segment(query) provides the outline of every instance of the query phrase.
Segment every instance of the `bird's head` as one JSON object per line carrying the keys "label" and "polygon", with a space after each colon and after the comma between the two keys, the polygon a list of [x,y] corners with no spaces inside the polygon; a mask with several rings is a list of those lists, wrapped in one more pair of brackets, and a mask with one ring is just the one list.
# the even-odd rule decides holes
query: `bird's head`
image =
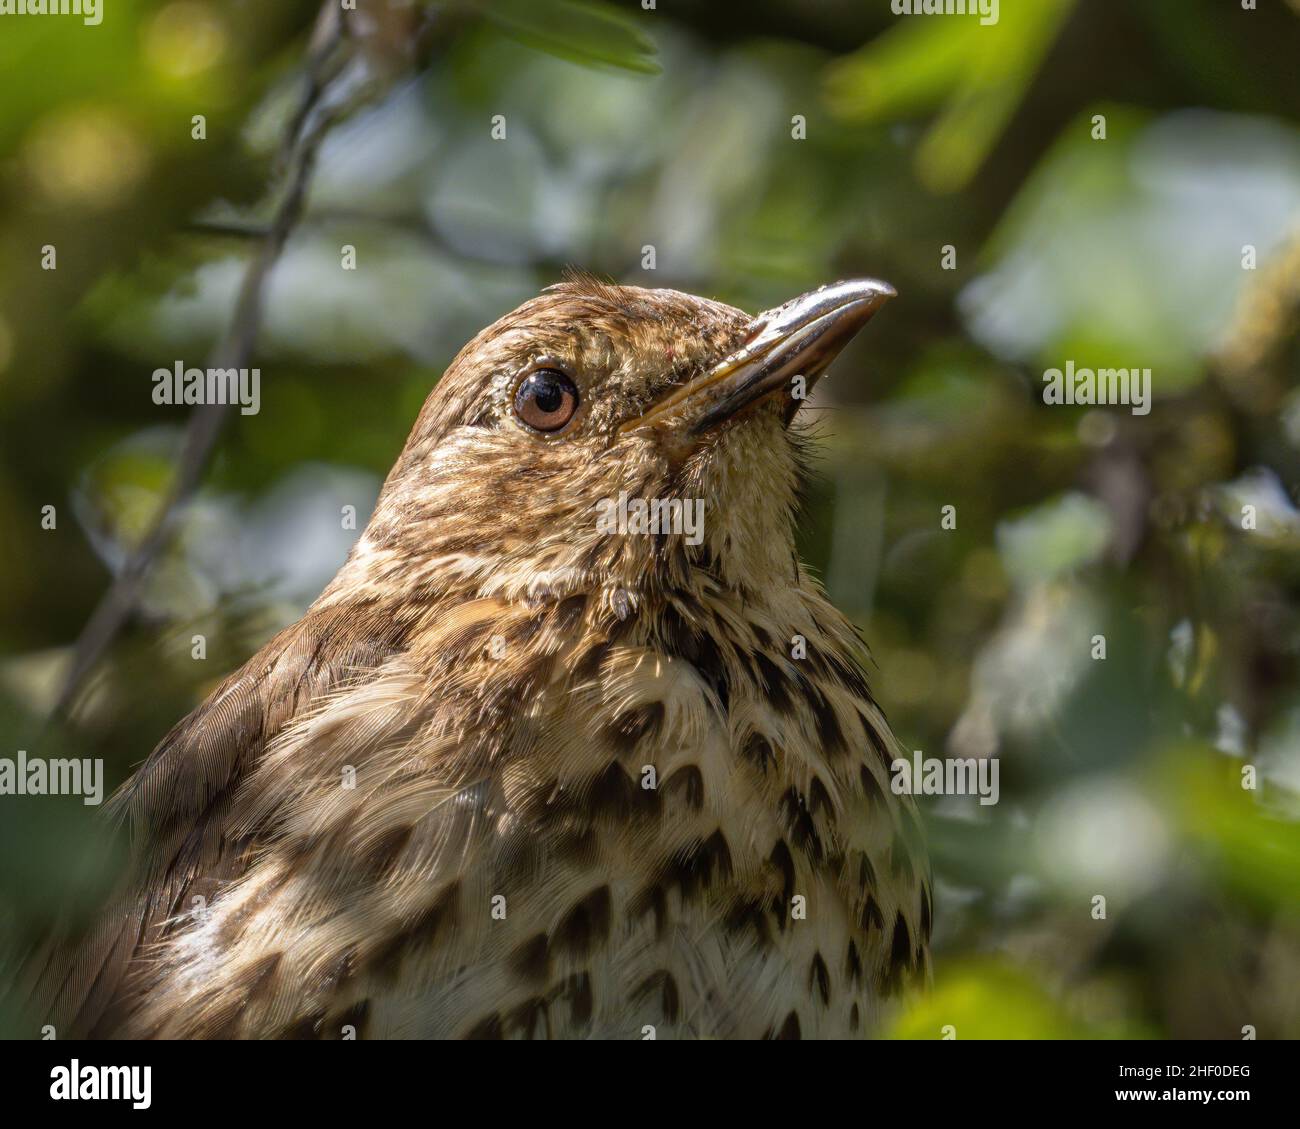
{"label": "bird's head", "polygon": [[620,616],[656,589],[681,583],[693,569],[705,569],[727,586],[753,590],[790,577],[800,458],[789,426],[801,401],[837,353],[895,291],[884,283],[862,279],[826,286],[756,316],[717,302],[671,290],[618,286],[581,275],[549,288],[481,332],[457,356],[428,399],[349,565],[355,578],[526,600],[598,592]]}

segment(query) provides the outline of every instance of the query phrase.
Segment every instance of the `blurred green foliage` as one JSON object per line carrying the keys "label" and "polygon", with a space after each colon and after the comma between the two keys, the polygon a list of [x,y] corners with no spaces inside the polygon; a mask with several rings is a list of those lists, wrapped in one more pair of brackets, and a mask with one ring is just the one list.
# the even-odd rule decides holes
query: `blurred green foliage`
{"label": "blurred green foliage", "polygon": [[832,109],[848,120],[886,124],[937,108],[941,110],[917,147],[915,165],[919,181],[938,193],[963,188],[986,157],[1017,107],[1075,0],[1040,0],[1030,4],[1008,4],[991,25],[982,18],[938,19],[901,19],[897,26],[827,68],[827,100]]}
{"label": "blurred green foliage", "polygon": [[[1300,1035],[1300,388],[1300,90],[1294,80],[1300,24],[1294,4],[1005,2],[996,26],[958,17],[893,17],[886,2],[637,5],[468,0],[443,7],[417,46],[413,10],[371,4],[367,91],[326,137],[304,217],[271,281],[257,359],[264,373],[261,414],[235,418],[135,617],[64,726],[43,726],[74,639],[171,483],[185,412],[151,403],[153,368],[200,361],[223,330],[256,234],[277,199],[277,148],[298,96],[315,3],[116,0],[98,29],[59,19],[6,22],[0,51],[0,717],[6,749],[104,757],[111,787],[228,671],[313,599],[349,549],[338,509],[356,505],[359,527],[435,376],[473,333],[576,263],[632,283],[688,288],[756,311],[837,276],[880,275],[902,295],[846,353],[810,408],[820,452],[803,533],[805,555],[874,647],[876,691],[902,741],[926,754],[1001,758],[1000,803],[948,796],[923,803],[937,880],[934,990],[898,1012],[890,1032],[904,1038],[1047,1037]],[[39,936],[70,892],[93,905],[117,857],[80,805],[0,797],[0,927],[21,945]],[[1152,368],[1153,411],[1044,405],[1041,373],[1065,362]],[[341,246],[356,247],[358,270],[339,270]],[[44,245],[57,247],[58,270],[40,269]],[[489,136],[494,114],[509,123],[504,144]],[[207,659],[191,658],[194,633],[207,636]]]}

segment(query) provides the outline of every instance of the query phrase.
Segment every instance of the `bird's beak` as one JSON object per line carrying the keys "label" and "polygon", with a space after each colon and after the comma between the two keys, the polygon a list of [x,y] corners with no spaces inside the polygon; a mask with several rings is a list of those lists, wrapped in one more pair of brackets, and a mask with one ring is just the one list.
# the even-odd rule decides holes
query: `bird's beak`
{"label": "bird's beak", "polygon": [[839,352],[885,302],[897,294],[893,287],[876,279],[841,281],[795,298],[754,318],[749,335],[740,347],[707,372],[674,390],[646,413],[624,425],[623,430],[673,423],[698,436],[757,402],[782,391],[792,397],[786,411],[787,423],[801,403],[794,395],[794,378],[801,375],[805,395]]}

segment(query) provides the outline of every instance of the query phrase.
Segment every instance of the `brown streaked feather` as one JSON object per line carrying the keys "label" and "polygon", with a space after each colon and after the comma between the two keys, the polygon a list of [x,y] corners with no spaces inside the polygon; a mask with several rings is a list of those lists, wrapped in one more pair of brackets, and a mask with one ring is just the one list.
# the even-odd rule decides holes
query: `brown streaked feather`
{"label": "brown streaked feather", "polygon": [[130,825],[137,847],[126,889],[115,897],[101,924],[79,946],[53,948],[44,959],[32,993],[36,1010],[70,1036],[103,1034],[116,1028],[132,1007],[132,976],[145,954],[167,934],[169,924],[202,886],[209,896],[245,871],[249,841],[229,836],[225,824],[231,795],[267,745],[303,705],[320,694],[360,678],[398,646],[406,628],[390,618],[337,607],[309,617],[278,634],[166,735],[142,767],[111,800],[107,814]]}
{"label": "brown streaked feather", "polygon": [[[139,1037],[340,1037],[345,1026],[371,1037],[639,1037],[647,1025],[667,1036],[804,1038],[870,1032],[891,992],[925,965],[932,906],[910,801],[888,788],[894,741],[866,683],[862,642],[796,560],[793,536],[801,453],[775,405],[708,436],[685,457],[620,425],[735,349],[751,325],[742,312],[703,299],[572,276],[475,337],[430,396],[346,565],[300,622],[280,633],[167,736],[111,806],[133,831],[133,868],[113,909],[89,940],[49,955],[37,980],[37,1011],[74,1034]],[[511,424],[512,381],[541,356],[582,376],[585,416],[575,436],[541,441]],[[673,531],[644,537],[598,533],[591,505],[621,492],[708,499],[710,521],[698,545]],[[789,652],[795,636],[807,642],[806,660]]]}

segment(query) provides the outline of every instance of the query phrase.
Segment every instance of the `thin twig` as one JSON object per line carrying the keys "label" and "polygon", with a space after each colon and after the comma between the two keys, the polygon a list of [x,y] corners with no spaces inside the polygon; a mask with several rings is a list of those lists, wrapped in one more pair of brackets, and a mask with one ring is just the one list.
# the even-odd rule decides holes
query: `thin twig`
{"label": "thin twig", "polygon": [[[245,271],[229,326],[210,354],[209,368],[246,368],[262,323],[266,281],[302,213],[319,146],[333,116],[317,113],[328,84],[320,81],[318,60],[337,43],[321,44],[317,37],[308,62],[305,93],[282,141],[279,159],[285,171],[285,192],[272,220]],[[155,560],[169,543],[181,510],[197,488],[227,416],[229,404],[207,404],[196,407],[188,423],[171,490],[150,531],[131,554],[94,611],[77,640],[71,665],[50,716],[55,719],[67,712],[86,679],[131,614]],[[341,23],[334,22],[335,36],[344,34]],[[327,0],[323,12],[336,6]]]}

